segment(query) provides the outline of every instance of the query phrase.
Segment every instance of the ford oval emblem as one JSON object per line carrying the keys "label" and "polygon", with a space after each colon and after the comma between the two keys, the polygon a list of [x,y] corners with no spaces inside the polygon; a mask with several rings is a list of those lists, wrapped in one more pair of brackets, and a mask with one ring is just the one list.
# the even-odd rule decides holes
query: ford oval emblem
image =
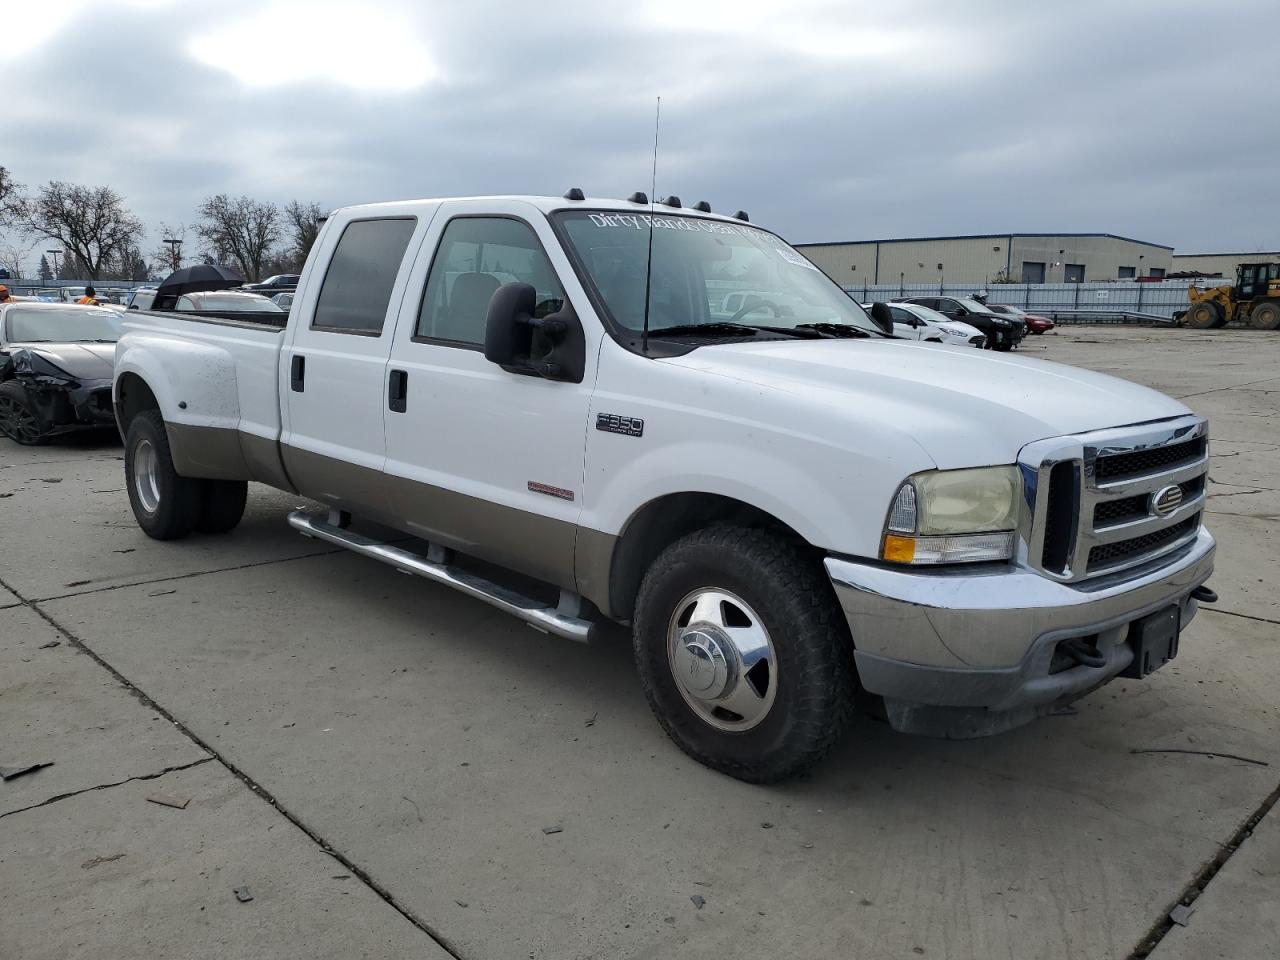
{"label": "ford oval emblem", "polygon": [[1170,485],[1159,490],[1153,494],[1151,502],[1151,512],[1159,517],[1167,517],[1174,513],[1181,504],[1183,499],[1183,495],[1180,485]]}

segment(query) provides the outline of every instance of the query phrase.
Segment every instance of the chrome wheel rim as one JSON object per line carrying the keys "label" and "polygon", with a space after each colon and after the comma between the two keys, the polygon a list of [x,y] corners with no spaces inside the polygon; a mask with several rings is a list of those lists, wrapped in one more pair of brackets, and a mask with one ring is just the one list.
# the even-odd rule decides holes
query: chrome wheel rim
{"label": "chrome wheel rim", "polygon": [[40,438],[40,428],[34,416],[28,408],[10,397],[0,395],[0,433],[17,442],[29,442]]}
{"label": "chrome wheel rim", "polygon": [[155,447],[149,440],[144,439],[139,441],[134,450],[133,459],[133,484],[139,502],[145,512],[151,514],[157,511],[161,501],[158,472],[158,456]]}
{"label": "chrome wheel rim", "polygon": [[726,732],[744,732],[757,726],[768,716],[777,694],[778,672],[776,652],[770,636],[756,612],[734,593],[718,588],[702,588],[690,593],[676,605],[669,623],[667,645],[669,666],[681,695],[697,715],[710,726]]}

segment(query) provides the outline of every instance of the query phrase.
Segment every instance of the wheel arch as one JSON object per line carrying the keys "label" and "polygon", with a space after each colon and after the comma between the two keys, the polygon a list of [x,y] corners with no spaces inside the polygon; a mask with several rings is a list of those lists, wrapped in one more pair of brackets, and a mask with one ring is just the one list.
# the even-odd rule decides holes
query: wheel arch
{"label": "wheel arch", "polygon": [[[801,544],[811,550],[817,550],[792,527],[767,511],[744,501],[721,494],[702,492],[683,492],[664,495],[645,503],[632,514],[617,537],[599,535],[597,543],[579,551],[579,579],[586,582],[582,592],[613,619],[631,620],[640,583],[652,562],[670,544],[694,531],[719,523],[735,523],[742,526],[770,529]],[[606,576],[600,577],[602,564],[608,572]]]}
{"label": "wheel arch", "polygon": [[152,388],[140,374],[128,370],[116,378],[114,408],[117,425],[122,438],[126,436],[129,424],[139,413],[148,410],[161,410],[161,406]]}

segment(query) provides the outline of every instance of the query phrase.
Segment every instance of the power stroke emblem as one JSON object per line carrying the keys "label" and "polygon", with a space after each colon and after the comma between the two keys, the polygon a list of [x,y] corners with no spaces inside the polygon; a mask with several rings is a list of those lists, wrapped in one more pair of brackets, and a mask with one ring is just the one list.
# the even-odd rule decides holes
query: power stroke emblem
{"label": "power stroke emblem", "polygon": [[634,437],[642,437],[644,429],[644,419],[605,413],[597,413],[596,430]]}
{"label": "power stroke emblem", "polygon": [[1172,515],[1182,503],[1183,495],[1180,485],[1171,485],[1158,490],[1153,496],[1151,502],[1151,512],[1162,518]]}

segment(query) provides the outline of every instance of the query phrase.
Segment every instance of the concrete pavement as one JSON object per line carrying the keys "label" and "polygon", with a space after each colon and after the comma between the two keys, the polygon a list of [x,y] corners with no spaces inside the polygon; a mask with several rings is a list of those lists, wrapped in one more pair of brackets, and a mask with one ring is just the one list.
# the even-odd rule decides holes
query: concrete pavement
{"label": "concrete pavement", "polygon": [[[538,634],[474,601],[289,533],[282,519],[297,499],[255,487],[247,520],[233,534],[161,545],[140,534],[128,513],[117,446],[87,442],[31,450],[0,446],[0,584],[0,636],[0,761],[52,759],[56,765],[0,786],[0,941],[24,956],[225,956],[696,957],[1128,957],[1155,944],[1154,957],[1265,956],[1280,950],[1276,929],[1258,921],[1277,901],[1274,804],[1280,773],[1280,608],[1273,592],[1280,509],[1279,338],[1248,332],[1083,328],[1028,341],[1026,352],[1121,374],[1182,397],[1214,421],[1210,525],[1223,542],[1213,584],[1223,598],[1190,626],[1177,661],[1142,683],[1118,681],[1060,715],[999,738],[962,744],[911,739],[862,719],[834,757],[805,780],[775,788],[748,787],[691,763],[662,736],[638,689],[622,629],[585,648]],[[1198,877],[1206,885],[1187,928],[1170,931],[1162,917]],[[145,801],[156,790],[193,798],[183,811]],[[1252,820],[1257,830],[1229,857],[1222,848]],[[255,900],[239,904],[230,890],[245,883]]]}

